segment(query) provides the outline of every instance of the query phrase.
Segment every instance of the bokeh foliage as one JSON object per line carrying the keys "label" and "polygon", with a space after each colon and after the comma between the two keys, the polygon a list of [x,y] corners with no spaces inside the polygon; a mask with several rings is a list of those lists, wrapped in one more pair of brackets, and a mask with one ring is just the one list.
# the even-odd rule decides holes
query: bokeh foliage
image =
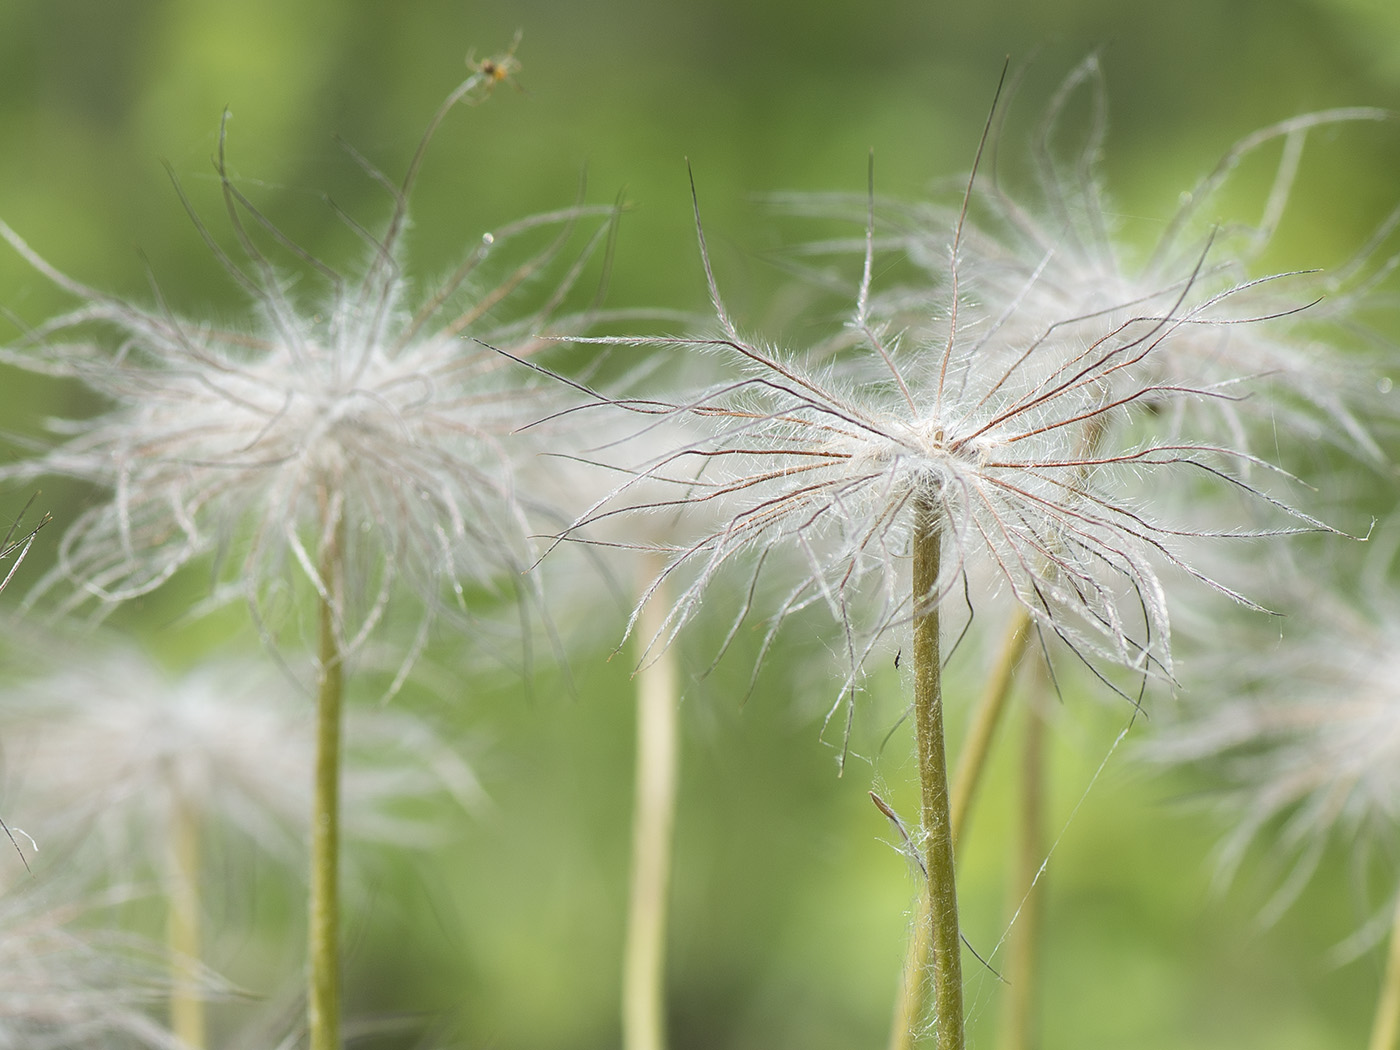
{"label": "bokeh foliage", "polygon": [[[329,259],[357,249],[322,197],[359,217],[387,214],[387,202],[332,140],[337,135],[392,174],[402,170],[436,104],[464,74],[463,56],[499,51],[522,29],[520,92],[505,84],[487,106],[453,114],[430,152],[413,206],[412,260],[428,273],[446,269],[484,229],[574,200],[583,173],[590,201],[627,200],[608,304],[704,310],[684,163],[692,163],[721,282],[744,322],[797,340],[814,323],[770,257],[789,235],[757,196],[787,190],[861,191],[872,148],[879,192],[905,198],[967,168],[1005,56],[1025,70],[1007,134],[1007,174],[1048,90],[1088,51],[1100,50],[1111,97],[1107,174],[1126,229],[1151,228],[1230,143],[1259,124],[1334,105],[1400,106],[1400,7],[1383,0],[1056,0],[1052,3],[643,2],[508,3],[155,0],[58,0],[0,6],[0,214],[56,265],[95,286],[147,298],[151,276],[180,311],[238,318],[245,305],[199,241],[159,165],[163,159],[196,202],[216,212],[217,185],[209,159],[226,106],[232,172],[273,221]],[[402,1031],[365,1037],[356,1047],[408,1047],[439,1022],[463,1035],[463,1045],[584,1050],[617,1045],[616,999],[630,811],[630,654],[609,657],[624,620],[619,606],[610,633],[572,655],[573,688],[542,658],[528,688],[494,667],[463,681],[451,637],[434,656],[450,684],[403,698],[435,709],[473,758],[495,805],[485,818],[443,812],[460,830],[438,853],[369,858],[350,924],[350,1013]],[[749,645],[687,691],[671,978],[676,1049],[878,1046],[887,1026],[913,883],[866,791],[873,783],[906,812],[914,811],[906,729],[878,747],[907,700],[908,683],[889,666],[872,677],[856,740],[863,756],[841,779],[818,729],[827,687],[808,667],[821,659],[820,624],[791,629],[746,702]],[[1069,825],[1050,863],[1043,1047],[1325,1050],[1361,1044],[1379,967],[1371,957],[1337,968],[1326,955],[1359,921],[1337,858],[1279,925],[1261,930],[1253,919],[1269,890],[1251,868],[1224,897],[1208,892],[1212,826],[1174,801],[1197,786],[1146,778],[1116,754]],[[1400,198],[1400,132],[1365,126],[1317,135],[1270,265],[1327,265],[1345,258]],[[967,937],[980,952],[1002,936],[1014,748],[1001,756],[962,863]],[[1053,760],[1052,826],[1063,827],[1129,712],[1070,676]],[[118,615],[122,628],[154,635],[171,663],[191,660],[243,628],[237,612],[193,627],[180,621],[190,591],[159,594]],[[15,436],[86,408],[73,389],[6,371],[2,419]],[[284,921],[283,887],[235,910],[221,963],[253,990],[267,949],[249,929]],[[9,252],[0,254],[0,302],[20,324],[37,322],[65,304],[49,284]],[[995,978],[970,965],[971,1041],[990,1045],[999,995]],[[41,502],[58,520],[33,553],[36,576],[85,494],[56,484]],[[954,663],[949,691],[953,740],[981,663],[971,642]],[[725,615],[684,640],[688,667],[704,668]]]}

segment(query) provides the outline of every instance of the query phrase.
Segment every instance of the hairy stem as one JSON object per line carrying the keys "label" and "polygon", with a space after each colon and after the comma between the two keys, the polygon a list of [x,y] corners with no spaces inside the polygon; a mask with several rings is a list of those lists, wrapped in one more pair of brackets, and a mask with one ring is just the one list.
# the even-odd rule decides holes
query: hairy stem
{"label": "hairy stem", "polygon": [[1026,727],[1022,753],[1020,815],[1011,905],[1016,924],[1011,936],[1007,966],[1009,985],[1005,1006],[1003,1050],[1030,1050],[1035,1045],[1036,975],[1043,887],[1039,877],[1045,846],[1044,819],[1046,726],[1042,713],[1033,705],[1026,705]]}
{"label": "hairy stem", "polygon": [[[1007,705],[1016,669],[1030,635],[1030,615],[1018,605],[1007,626],[1002,646],[973,714],[973,720],[962,748],[951,788],[950,805],[950,824],[954,847],[961,840],[991,747]],[[928,896],[921,892],[906,953],[901,993],[897,1001],[889,1046],[891,1050],[907,1050],[912,1044],[912,1033],[926,1006],[928,986],[923,977],[928,965],[930,917]]]}
{"label": "hairy stem", "polygon": [[1386,967],[1369,1045],[1369,1050],[1397,1050],[1400,1046],[1400,900],[1398,900],[1392,926]]}
{"label": "hairy stem", "polygon": [[310,869],[308,1018],[310,1050],[340,1050],[339,891],[339,802],[343,691],[343,666],[336,624],[336,608],[342,585],[343,559],[343,523],[336,523],[323,549],[320,570],[324,592],[320,597],[319,620],[317,717]]}
{"label": "hairy stem", "polygon": [[923,500],[916,505],[913,547],[913,663],[916,742],[921,785],[921,823],[925,838],[927,882],[926,893],[929,903],[927,928],[931,951],[931,997],[935,1017],[937,1050],[964,1050],[964,1028],[961,953],[941,690],[940,626],[938,594],[941,548],[941,517],[937,507]]}
{"label": "hairy stem", "polygon": [[[1031,616],[1026,608],[1017,605],[1007,626],[999,655],[977,704],[960,757],[953,786],[950,816],[954,843],[961,841],[991,748],[1004,713],[1014,680],[1015,672],[1030,636]],[[907,949],[901,994],[897,1003],[889,1050],[909,1050],[914,1025],[923,1012],[927,988],[921,976],[926,970],[929,950],[929,900],[924,896],[918,903],[914,929]],[[1091,459],[1103,441],[1108,422],[1107,416],[1097,415],[1088,422],[1081,437],[1080,448],[1085,459]],[[1078,483],[1083,484],[1085,472],[1081,472]]]}
{"label": "hairy stem", "polygon": [[169,875],[167,936],[171,954],[172,982],[169,1004],[171,1030],[181,1043],[193,1050],[204,1050],[206,1039],[203,996],[199,984],[198,969],[201,950],[199,871],[200,861],[199,818],[194,806],[177,794],[171,815],[169,851]]}
{"label": "hairy stem", "polygon": [[[665,1046],[665,956],[671,856],[678,772],[678,672],[676,651],[669,646],[649,656],[647,646],[662,628],[668,602],[659,588],[643,609],[635,630],[641,663],[636,675],[637,730],[631,885],[622,990],[623,1050],[662,1050]],[[665,564],[647,566],[661,571]]]}

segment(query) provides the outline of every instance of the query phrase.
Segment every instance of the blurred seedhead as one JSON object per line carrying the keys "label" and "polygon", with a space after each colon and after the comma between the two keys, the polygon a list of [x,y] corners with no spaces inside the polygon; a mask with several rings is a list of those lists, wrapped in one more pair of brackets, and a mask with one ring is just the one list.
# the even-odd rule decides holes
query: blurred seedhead
{"label": "blurred seedhead", "polygon": [[[575,624],[596,641],[598,629],[615,630],[609,608],[628,621],[627,634],[632,632],[640,594],[649,593],[651,582],[672,553],[716,524],[671,503],[672,496],[703,484],[704,463],[679,465],[670,473],[648,478],[638,465],[654,462],[658,451],[700,438],[700,433],[679,419],[658,414],[653,424],[639,430],[631,411],[602,412],[596,402],[574,406],[547,421],[551,451],[540,456],[528,470],[529,485],[556,506],[569,509],[571,517],[561,523],[534,571],[541,574],[554,622],[562,628]],[[654,405],[660,390],[671,389],[655,382],[653,362],[628,372],[624,380],[635,392],[625,400],[634,405]],[[629,499],[648,504],[646,512],[623,516],[605,512],[625,492]],[[700,369],[690,368],[683,371],[693,378]],[[712,376],[715,371],[701,364],[704,374]],[[640,498],[644,492],[654,497],[650,502]],[[615,633],[607,644],[619,643]],[[563,536],[578,542],[560,543]]]}
{"label": "blurred seedhead", "polygon": [[[880,201],[871,214],[873,246],[908,258],[919,275],[872,299],[871,316],[914,332],[942,330],[951,308],[950,253],[957,251],[959,309],[981,314],[964,326],[986,356],[1018,354],[1028,346],[1072,359],[1108,331],[1149,318],[1180,317],[1169,345],[1136,364],[1131,379],[1105,375],[1105,398],[1150,377],[1163,391],[1179,387],[1210,395],[1137,398],[1139,429],[1158,435],[1210,436],[1245,451],[1261,441],[1256,432],[1282,427],[1308,440],[1325,440],[1379,460],[1381,454],[1356,409],[1374,396],[1374,362],[1352,359],[1336,350],[1341,334],[1358,327],[1359,309],[1395,267],[1389,219],[1351,261],[1330,273],[1259,271],[1289,204],[1309,133],[1340,124],[1391,119],[1388,111],[1362,107],[1328,110],[1283,120],[1242,138],[1174,204],[1145,247],[1125,234],[1104,184],[1102,160],[1107,134],[1107,95],[1097,56],[1089,56],[1054,92],[1025,153],[1029,187],[1010,189],[998,170],[1005,147],[1002,115],[992,120],[988,175],[966,200],[954,188],[923,202]],[[1269,190],[1253,222],[1227,221],[1242,167],[1278,147]],[[789,208],[855,217],[851,197],[784,200]],[[807,246],[818,256],[857,249],[855,238]]]}
{"label": "blurred seedhead", "polygon": [[[10,878],[0,896],[0,1048],[7,1050],[107,1050],[111,1048],[155,1048],[159,1050],[180,1050],[184,1045],[151,1016],[169,993],[169,965],[163,950],[111,927],[111,909],[123,902],[121,893],[111,892],[102,897],[71,895],[75,880]],[[227,994],[227,987],[203,970],[200,978],[207,995]]]}
{"label": "blurred seedhead", "polygon": [[[1363,883],[1383,871],[1385,898],[1392,899],[1400,872],[1400,853],[1394,847],[1400,821],[1400,607],[1387,587],[1354,586],[1348,598],[1338,589],[1295,582],[1273,601],[1287,616],[1241,621],[1215,615],[1207,621],[1210,633],[1184,682],[1180,700],[1140,750],[1154,764],[1192,769],[1213,786],[1205,799],[1229,828],[1219,850],[1218,876],[1222,884],[1234,877],[1253,846],[1272,856],[1283,872],[1276,892],[1263,911],[1264,921],[1273,921],[1297,898],[1331,847],[1348,848]],[[1391,909],[1384,909],[1382,925],[1362,934],[1368,948],[1389,924]]]}
{"label": "blurred seedhead", "polygon": [[[14,789],[6,796],[18,823],[46,849],[72,853],[74,865],[94,875],[130,879],[165,871],[177,836],[190,833],[218,851],[227,866],[239,857],[299,864],[307,831],[311,786],[306,775],[314,750],[312,701],[289,678],[259,661],[213,658],[181,674],[170,673],[136,645],[106,637],[62,638],[27,638],[10,663],[24,662],[12,684],[0,694],[0,721],[4,727],[6,778]],[[374,705],[351,707],[346,730],[348,756],[344,795],[348,834],[359,839],[409,846],[433,845],[442,837],[422,816],[423,800],[447,797],[476,810],[485,800],[470,769],[427,724],[402,707]]]}
{"label": "blurred seedhead", "polygon": [[[440,107],[401,180],[394,182],[347,146],[350,156],[388,197],[388,218],[373,229],[330,206],[363,244],[363,257],[346,270],[319,259],[273,225],[229,175],[222,129],[215,163],[230,237],[227,248],[176,184],[197,233],[251,306],[246,324],[230,327],[176,314],[154,284],[150,304],[123,301],[86,286],[50,265],[5,223],[0,234],[32,266],[80,302],[72,310],[25,332],[2,356],[11,365],[78,379],[110,407],[93,419],[55,421],[51,446],[0,471],[4,477],[73,476],[111,491],[69,526],[59,547],[59,564],[39,589],[60,594],[63,609],[94,602],[99,610],[152,591],[194,560],[212,555],[228,592],[242,594],[270,642],[302,608],[307,590],[331,602],[340,652],[354,654],[404,591],[423,609],[403,672],[423,645],[435,613],[464,612],[472,586],[532,601],[527,577],[535,498],[515,483],[515,465],[530,443],[516,431],[549,411],[548,394],[492,346],[527,359],[549,344],[548,333],[586,328],[590,306],[575,293],[590,257],[612,231],[616,208],[579,205],[519,220],[473,238],[462,262],[436,283],[413,283],[404,270],[410,196],[432,134],[455,103],[478,101],[498,77],[483,64]],[[334,539],[348,566],[343,594],[324,580],[321,554]]]}

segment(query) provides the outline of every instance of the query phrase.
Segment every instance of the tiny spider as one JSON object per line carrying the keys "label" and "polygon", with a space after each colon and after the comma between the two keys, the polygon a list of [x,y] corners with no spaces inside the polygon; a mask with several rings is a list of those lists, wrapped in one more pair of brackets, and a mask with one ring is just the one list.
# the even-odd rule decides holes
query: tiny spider
{"label": "tiny spider", "polygon": [[520,71],[522,65],[514,55],[521,39],[521,32],[517,30],[509,49],[500,55],[486,57],[479,61],[474,60],[474,52],[467,56],[467,65],[470,70],[484,78],[487,92],[493,91],[496,85],[509,79]]}

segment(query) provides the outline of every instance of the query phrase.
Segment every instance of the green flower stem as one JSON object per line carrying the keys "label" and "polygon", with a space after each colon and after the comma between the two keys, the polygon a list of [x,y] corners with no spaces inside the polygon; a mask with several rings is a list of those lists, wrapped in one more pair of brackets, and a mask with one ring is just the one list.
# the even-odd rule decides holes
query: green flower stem
{"label": "green flower stem", "polygon": [[1030,636],[1031,614],[1018,604],[1013,611],[1005,632],[1002,646],[973,714],[973,719],[961,748],[952,787],[951,817],[956,843],[965,827],[987,763],[987,758],[1007,705],[1015,672]]}
{"label": "green flower stem", "polygon": [[311,828],[308,1017],[310,1050],[340,1050],[339,895],[339,792],[343,694],[343,664],[337,636],[335,610],[342,584],[343,558],[343,522],[336,525],[322,553],[321,576],[324,592],[320,597],[319,622],[317,716],[314,796]]}
{"label": "green flower stem", "polygon": [[1392,927],[1387,962],[1368,1050],[1397,1050],[1400,1046],[1400,903],[1398,901]]}
{"label": "green flower stem", "polygon": [[[1007,628],[1002,647],[973,715],[973,720],[961,751],[951,790],[950,823],[954,847],[961,839],[991,746],[1006,708],[1016,668],[1029,638],[1030,615],[1018,605]],[[912,1034],[926,1006],[928,986],[923,976],[928,966],[930,918],[927,895],[921,891],[904,963],[902,992],[897,1001],[889,1046],[891,1050],[906,1050],[913,1045]]]}
{"label": "green flower stem", "polygon": [[1037,1042],[1035,1033],[1037,960],[1043,884],[1038,878],[1045,850],[1044,820],[1046,727],[1044,717],[1034,705],[1024,705],[1026,713],[1025,735],[1022,752],[1020,813],[1015,874],[1012,881],[1012,912],[1019,911],[1009,945],[1007,968],[1009,985],[1005,1002],[1003,1041],[1004,1050],[1030,1050]]}
{"label": "green flower stem", "polygon": [[203,998],[198,973],[201,945],[199,870],[200,865],[199,818],[194,807],[177,795],[171,815],[169,851],[169,874],[167,935],[171,955],[172,985],[169,1003],[171,1030],[180,1042],[192,1050],[202,1050],[207,1045]]}
{"label": "green flower stem", "polygon": [[[1005,633],[1002,647],[975,709],[954,778],[950,810],[953,843],[961,841],[990,751],[1006,708],[1016,670],[1030,636],[1031,617],[1027,608],[1015,607]],[[926,972],[930,947],[929,932],[931,925],[928,897],[921,895],[906,955],[902,986],[889,1045],[890,1050],[909,1050],[917,1023],[924,1010],[928,988],[922,975]],[[1092,458],[1103,440],[1108,421],[1102,414],[1088,421],[1080,446],[1086,459]]]}
{"label": "green flower stem", "polygon": [[[623,1050],[665,1050],[665,957],[671,858],[678,773],[678,669],[675,648],[667,646],[651,656],[644,651],[662,628],[668,602],[659,587],[644,607],[635,630],[641,668],[636,672],[637,735],[631,883],[622,993]],[[662,572],[665,562],[647,569]]]}
{"label": "green flower stem", "polygon": [[[940,621],[937,597],[941,551],[941,522],[938,507],[922,500],[916,505],[913,545],[913,663],[916,742],[921,785],[921,822],[925,838],[927,879],[926,895],[930,903],[927,927],[932,957],[931,976],[937,1050],[964,1050],[964,1027],[960,940],[941,690]],[[914,1017],[911,1029],[918,1026],[920,1018]]]}

